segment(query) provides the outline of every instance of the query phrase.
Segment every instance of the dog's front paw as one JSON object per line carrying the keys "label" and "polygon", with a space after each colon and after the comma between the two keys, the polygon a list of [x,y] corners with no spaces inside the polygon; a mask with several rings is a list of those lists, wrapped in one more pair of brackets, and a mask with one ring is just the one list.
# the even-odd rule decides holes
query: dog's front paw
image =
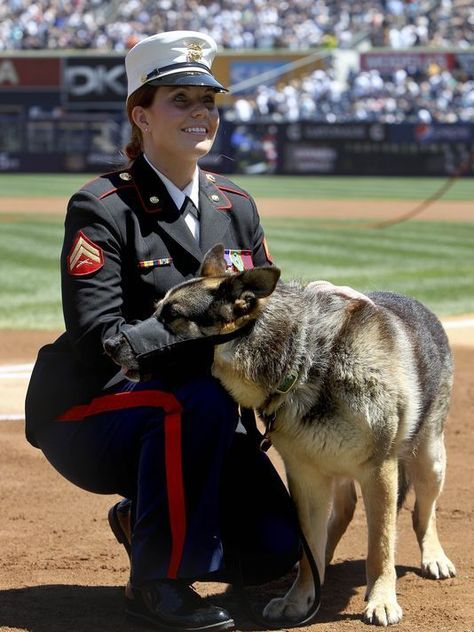
{"label": "dog's front paw", "polygon": [[423,577],[431,579],[446,579],[456,576],[456,570],[453,564],[443,552],[438,556],[431,557],[427,556],[422,559],[421,572]]}
{"label": "dog's front paw", "polygon": [[301,621],[305,616],[311,606],[311,602],[309,603],[303,602],[299,600],[291,600],[286,597],[272,599],[265,607],[263,613],[264,618],[271,622],[284,621],[286,620],[294,622]]}
{"label": "dog's front paw", "polygon": [[364,622],[385,627],[389,625],[399,623],[402,619],[402,610],[398,604],[396,598],[376,599],[370,599],[364,611]]}

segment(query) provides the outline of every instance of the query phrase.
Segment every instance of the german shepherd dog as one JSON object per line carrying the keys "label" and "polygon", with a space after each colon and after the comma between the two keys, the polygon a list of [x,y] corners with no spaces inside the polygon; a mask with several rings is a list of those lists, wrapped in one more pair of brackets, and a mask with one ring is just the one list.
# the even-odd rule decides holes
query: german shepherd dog
{"label": "german shepherd dog", "polygon": [[[395,547],[396,517],[410,484],[414,485],[416,499],[412,522],[421,551],[421,571],[424,577],[442,579],[455,576],[455,569],[439,542],[436,528],[435,505],[443,485],[446,462],[443,427],[448,412],[453,375],[451,354],[444,330],[434,314],[414,299],[386,292],[370,293],[371,301],[347,299],[334,293],[316,292],[297,283],[277,283],[281,272],[276,268],[260,268],[227,274],[222,244],[207,253],[199,277],[172,288],[157,306],[156,316],[175,334],[191,337],[229,333],[245,326],[247,334],[215,347],[213,373],[241,406],[256,409],[264,419],[273,419],[268,435],[283,459],[287,473],[289,488],[297,507],[301,527],[318,566],[321,581],[337,545],[352,518],[356,503],[355,480],[360,484],[368,524],[367,585],[364,621],[383,626],[401,621],[403,615],[396,596]],[[303,556],[295,582],[285,596],[268,602],[263,615],[271,621],[302,620],[314,600],[314,586],[308,560]]]}

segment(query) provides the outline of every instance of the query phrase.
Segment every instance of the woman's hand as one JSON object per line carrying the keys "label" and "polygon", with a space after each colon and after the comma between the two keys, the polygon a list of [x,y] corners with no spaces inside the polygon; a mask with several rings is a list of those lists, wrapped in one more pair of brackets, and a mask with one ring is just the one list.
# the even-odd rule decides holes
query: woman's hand
{"label": "woman's hand", "polygon": [[374,305],[373,301],[367,296],[349,286],[334,286],[331,282],[323,280],[317,280],[319,281],[310,282],[305,289],[315,293],[318,292],[327,292],[334,293],[344,298],[361,300],[373,305]]}
{"label": "woman's hand", "polygon": [[120,333],[107,339],[104,343],[104,349],[113,361],[121,367],[126,378],[132,381],[140,381],[141,376],[140,369],[136,353],[134,352],[130,343],[122,333]]}
{"label": "woman's hand", "polygon": [[214,345],[221,344],[246,333],[246,327],[228,334],[190,338],[175,335],[166,329],[157,317],[153,316],[133,325],[129,324],[125,325],[121,332],[106,339],[103,344],[106,354],[117,364],[121,367],[126,378],[132,381],[139,381],[146,380],[158,367],[162,370],[181,365],[185,367],[189,364],[189,359],[193,357],[193,365],[210,366],[212,362],[213,350]]}

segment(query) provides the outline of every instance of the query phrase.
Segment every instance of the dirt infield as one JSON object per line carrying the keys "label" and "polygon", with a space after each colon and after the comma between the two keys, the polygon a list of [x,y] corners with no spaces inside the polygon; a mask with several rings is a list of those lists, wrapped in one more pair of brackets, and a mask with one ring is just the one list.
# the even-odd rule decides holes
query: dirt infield
{"label": "dirt infield", "polygon": [[[132,632],[141,630],[124,621],[123,587],[128,576],[128,559],[108,529],[106,514],[115,497],[93,495],[76,488],[58,475],[45,460],[41,453],[25,442],[23,420],[0,422],[0,493],[2,516],[0,527],[0,630],[6,632]],[[456,370],[453,402],[446,434],[448,469],[445,489],[438,506],[438,525],[441,539],[458,572],[458,577],[440,582],[421,579],[419,572],[419,551],[411,525],[413,497],[409,497],[399,516],[397,549],[398,597],[404,612],[404,621],[394,629],[427,632],[474,632],[474,493],[474,433],[471,412],[474,408],[474,330],[457,318],[458,326],[448,330],[454,351]],[[323,605],[314,624],[303,629],[313,632],[352,632],[366,630],[360,615],[364,606],[364,559],[366,551],[366,536],[364,512],[359,501],[354,519],[338,548],[323,591]],[[21,415],[29,367],[40,346],[54,339],[56,332],[24,332],[0,331],[0,365],[20,365],[10,369],[11,376],[0,380],[0,414]],[[261,215],[288,215],[288,207],[294,215],[306,214],[336,217],[336,210],[346,206],[344,217],[378,217],[387,219],[412,209],[418,202],[355,202],[258,200]],[[199,592],[230,608],[236,619],[238,630],[261,630],[247,619],[225,586],[214,584],[196,584]],[[456,203],[436,203],[422,216],[428,219],[473,220],[472,204]],[[5,199],[0,200],[0,211],[64,213],[65,201],[56,199],[28,202],[28,206],[5,207]],[[259,588],[254,593],[263,597],[269,589]],[[273,452],[272,456],[280,469],[280,463]]]}
{"label": "dirt infield", "polygon": [[[391,220],[417,209],[421,204],[420,200],[301,200],[258,198],[258,204],[259,212],[263,218],[267,216],[324,217],[335,219],[375,218]],[[0,213],[30,213],[60,215],[64,215],[67,203],[67,198],[52,197],[48,198],[28,198],[14,197],[10,198],[2,197],[0,201]],[[417,215],[417,219],[429,220],[470,221],[474,220],[473,206],[471,202],[461,201],[441,201],[431,204]]]}
{"label": "dirt infield", "polygon": [[[0,631],[60,632],[123,632],[136,629],[124,621],[122,588],[127,579],[128,563],[125,553],[115,541],[106,522],[107,509],[115,498],[90,494],[76,488],[58,475],[45,460],[41,453],[27,444],[24,438],[23,421],[0,422],[0,492],[2,515],[0,530]],[[474,541],[474,497],[472,491],[474,476],[474,457],[472,415],[474,404],[473,349],[455,346],[456,373],[454,399],[447,430],[448,471],[445,489],[438,507],[438,522],[441,540],[459,572],[456,578],[439,582],[422,579],[419,574],[419,555],[411,523],[412,496],[399,515],[397,551],[398,595],[406,617],[398,628],[423,632],[474,632]],[[360,498],[354,521],[338,547],[335,559],[328,572],[322,607],[315,624],[305,629],[315,632],[347,632],[365,629],[360,618],[364,603],[364,559],[366,548],[365,520]],[[231,595],[224,594],[217,601],[232,608],[239,630],[258,630],[244,615]],[[197,589],[214,600],[227,587],[215,584],[197,584]],[[261,597],[265,590],[259,589],[255,593]],[[25,359],[21,352],[14,358]]]}

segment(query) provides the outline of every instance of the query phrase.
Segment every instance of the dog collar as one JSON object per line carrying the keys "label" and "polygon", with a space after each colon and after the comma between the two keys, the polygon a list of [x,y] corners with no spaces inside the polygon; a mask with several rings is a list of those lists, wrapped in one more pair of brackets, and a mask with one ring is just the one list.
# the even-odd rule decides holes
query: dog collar
{"label": "dog collar", "polygon": [[280,394],[285,394],[289,392],[293,388],[297,381],[300,373],[294,372],[287,374],[275,391]]}
{"label": "dog collar", "polygon": [[284,402],[281,403],[277,410],[269,414],[265,413],[264,411],[268,406],[275,393],[280,394],[287,394],[295,385],[299,377],[299,372],[293,371],[285,376],[285,377],[276,389],[274,394],[270,395],[267,399],[262,409],[258,411],[260,416],[265,424],[265,430],[264,435],[260,444],[260,449],[265,452],[271,447],[272,443],[269,435],[273,430],[276,418],[276,414],[281,407],[283,406]]}

